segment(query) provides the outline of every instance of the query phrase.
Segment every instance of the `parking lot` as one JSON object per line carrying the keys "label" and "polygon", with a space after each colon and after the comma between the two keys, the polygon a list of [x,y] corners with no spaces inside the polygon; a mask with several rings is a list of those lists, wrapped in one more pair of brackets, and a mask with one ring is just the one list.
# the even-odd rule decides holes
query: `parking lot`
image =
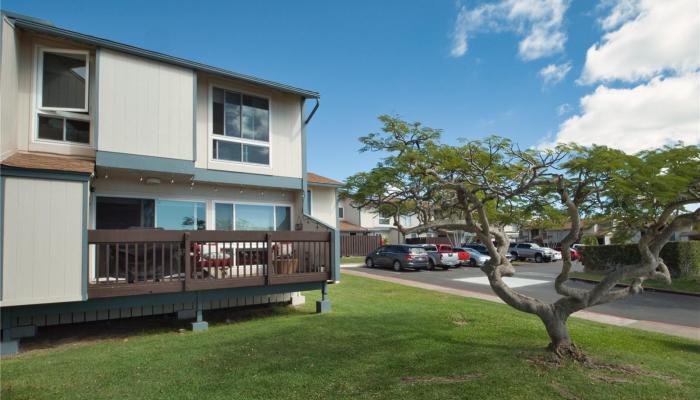
{"label": "parking lot", "polygon": [[[634,319],[682,325],[700,328],[700,297],[696,296],[673,294],[650,291],[615,302],[593,307],[587,310],[609,315]],[[397,272],[387,269],[370,268],[359,266],[344,266],[343,268],[353,268],[369,274],[392,277],[440,286],[445,288],[460,289],[489,294],[493,294],[486,277],[480,269],[463,267],[446,270],[438,269],[434,271],[420,271],[404,270]],[[561,268],[561,261],[548,263],[522,263],[516,266],[515,277],[505,278],[506,283],[524,294],[546,301],[553,301],[560,297],[554,290],[553,283]],[[588,283],[571,281],[570,285],[583,288],[590,287]],[[575,268],[581,269],[580,264],[575,263]]]}

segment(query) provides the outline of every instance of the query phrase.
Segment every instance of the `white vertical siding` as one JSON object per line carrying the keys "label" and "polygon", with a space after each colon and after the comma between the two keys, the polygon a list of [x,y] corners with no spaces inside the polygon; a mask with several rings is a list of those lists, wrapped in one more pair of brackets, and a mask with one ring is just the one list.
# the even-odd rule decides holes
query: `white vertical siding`
{"label": "white vertical siding", "polygon": [[336,228],[336,190],[333,188],[314,186],[309,186],[311,193],[311,216],[316,219],[332,227]]}
{"label": "white vertical siding", "polygon": [[7,177],[5,181],[3,233],[3,257],[2,306],[64,302],[82,300],[83,274],[83,221],[84,215],[83,182],[58,181]]}
{"label": "white vertical siding", "polygon": [[178,67],[108,50],[102,49],[99,54],[99,95],[98,150],[188,160],[193,160],[193,97],[194,75],[192,70]]}
{"label": "white vertical siding", "polygon": [[17,35],[15,32],[14,27],[3,18],[1,22],[2,24],[2,35],[0,77],[0,160],[5,158],[14,152],[17,148],[17,139],[18,135],[17,131],[18,75],[18,61]]}

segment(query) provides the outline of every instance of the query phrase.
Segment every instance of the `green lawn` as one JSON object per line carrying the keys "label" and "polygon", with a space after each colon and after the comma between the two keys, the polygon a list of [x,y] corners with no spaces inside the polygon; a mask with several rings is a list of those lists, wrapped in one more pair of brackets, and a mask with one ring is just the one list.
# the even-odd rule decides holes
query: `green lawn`
{"label": "green lawn", "polygon": [[[673,279],[670,285],[662,281],[656,280],[646,280],[643,285],[644,287],[651,288],[662,289],[680,292],[700,294],[700,276],[693,277],[689,277]],[[580,278],[599,282],[604,277],[600,274],[597,274],[581,272],[573,272],[569,275],[574,278]],[[630,279],[622,281],[623,284],[628,284],[632,282]]]}
{"label": "green lawn", "polygon": [[341,261],[340,259],[341,264],[363,264],[365,260],[365,256],[351,256],[347,257],[341,257]]}
{"label": "green lawn", "polygon": [[625,366],[627,372],[614,372],[607,368],[594,369],[577,365],[561,369],[536,362],[548,340],[539,321],[502,305],[345,275],[341,284],[329,288],[334,312],[321,315],[312,313],[318,292],[307,293],[307,304],[298,310],[280,307],[238,322],[213,324],[207,333],[178,333],[176,329],[146,332],[122,339],[61,346],[57,349],[33,351],[2,361],[2,399],[190,398],[195,399],[319,399],[344,398],[393,399],[511,398],[518,399],[700,399],[700,342],[620,328],[573,319],[571,323],[573,338],[599,362]]}

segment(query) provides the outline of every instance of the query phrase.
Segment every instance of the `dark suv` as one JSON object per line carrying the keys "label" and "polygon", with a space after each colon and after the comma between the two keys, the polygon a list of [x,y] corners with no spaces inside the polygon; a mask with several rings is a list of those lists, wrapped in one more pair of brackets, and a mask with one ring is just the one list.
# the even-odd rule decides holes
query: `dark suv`
{"label": "dark suv", "polygon": [[368,267],[391,267],[396,271],[406,268],[416,269],[415,270],[428,268],[428,254],[422,247],[407,245],[387,245],[379,248],[366,256],[365,265]]}

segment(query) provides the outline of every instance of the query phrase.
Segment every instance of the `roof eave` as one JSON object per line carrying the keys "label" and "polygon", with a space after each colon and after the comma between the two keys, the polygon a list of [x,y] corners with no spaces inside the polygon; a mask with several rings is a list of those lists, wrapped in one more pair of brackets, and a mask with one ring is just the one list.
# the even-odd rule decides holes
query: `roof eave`
{"label": "roof eave", "polygon": [[112,41],[56,27],[47,23],[38,22],[41,20],[18,15],[14,13],[3,11],[3,15],[13,20],[15,26],[47,34],[66,38],[83,43],[118,51],[163,62],[217,75],[268,87],[281,91],[294,94],[306,98],[321,98],[319,93],[247,75],[238,73],[196,62]]}

